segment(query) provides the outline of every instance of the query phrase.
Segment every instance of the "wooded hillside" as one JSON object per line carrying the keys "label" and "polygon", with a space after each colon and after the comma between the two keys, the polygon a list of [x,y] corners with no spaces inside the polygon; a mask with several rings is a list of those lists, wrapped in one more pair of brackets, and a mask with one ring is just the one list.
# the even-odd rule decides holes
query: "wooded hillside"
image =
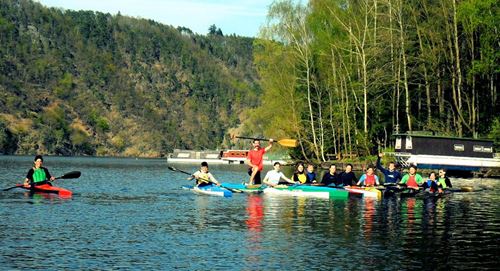
{"label": "wooded hillside", "polygon": [[321,162],[336,156],[351,157],[377,153],[379,149],[389,148],[393,131],[429,131],[443,135],[490,138],[500,142],[500,100],[497,93],[500,65],[499,4],[493,0],[443,0],[439,1],[367,0],[312,0],[303,5],[291,0],[276,1],[269,7],[268,20],[257,39],[223,35],[222,30],[213,25],[206,36],[193,34],[188,28],[173,28],[153,21],[95,12],[76,12],[47,8],[27,0],[5,0],[0,2],[0,153],[85,155],[163,156],[174,148],[211,149],[228,146],[228,133],[298,139],[301,147],[291,151],[294,158]]}
{"label": "wooded hillside", "polygon": [[0,7],[0,153],[13,154],[110,155],[156,157],[164,155],[174,148],[201,149],[214,149],[222,145],[228,128],[240,125],[239,115],[245,108],[256,107],[261,93],[253,63],[253,38],[226,36],[214,26],[207,26],[207,36],[194,34],[187,28],[174,28],[153,21],[87,11],[76,12],[44,7],[38,3],[24,0],[2,0]]}

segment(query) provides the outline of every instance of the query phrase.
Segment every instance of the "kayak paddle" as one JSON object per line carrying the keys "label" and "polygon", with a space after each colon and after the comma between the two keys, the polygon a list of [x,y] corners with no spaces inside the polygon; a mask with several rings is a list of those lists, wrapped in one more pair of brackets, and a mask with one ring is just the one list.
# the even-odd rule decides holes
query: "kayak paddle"
{"label": "kayak paddle", "polygon": [[[298,145],[298,144],[297,140],[293,139],[283,139],[275,141],[276,142],[282,146],[287,147],[297,147]],[[249,139],[263,141],[268,141],[271,139],[259,138],[250,137],[238,136],[234,136],[234,138],[245,139]]]}
{"label": "kayak paddle", "polygon": [[[75,179],[80,177],[81,176],[81,172],[79,171],[71,171],[73,172],[69,172],[59,177],[56,177],[55,180],[62,179]],[[7,191],[16,188],[21,187],[23,186],[18,184],[15,186],[4,189],[3,190],[3,191]]]}
{"label": "kayak paddle", "polygon": [[[186,174],[187,175],[194,176],[194,175],[190,173],[176,168],[171,166],[168,166],[168,169]],[[234,189],[225,187],[221,185],[221,187],[225,188],[226,189],[231,191],[232,192],[241,193],[242,191],[238,189]],[[202,178],[198,178],[204,181],[208,181],[209,182],[217,185],[218,184],[213,181],[208,179]]]}

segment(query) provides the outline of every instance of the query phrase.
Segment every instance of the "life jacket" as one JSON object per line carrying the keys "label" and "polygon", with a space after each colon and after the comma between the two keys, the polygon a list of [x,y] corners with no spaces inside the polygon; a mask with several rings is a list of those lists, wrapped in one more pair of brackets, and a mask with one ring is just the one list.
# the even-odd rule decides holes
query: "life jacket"
{"label": "life jacket", "polygon": [[302,184],[306,183],[308,179],[306,174],[304,173],[295,173],[292,178],[292,181],[297,182],[295,181],[299,181]]}
{"label": "life jacket", "polygon": [[40,182],[45,181],[47,178],[45,170],[42,168],[35,169],[34,167],[33,171],[34,170],[32,177],[33,178],[33,182],[37,183]]}
{"label": "life jacket", "polygon": [[374,186],[376,182],[375,175],[366,175],[364,182],[364,185],[367,186]]}
{"label": "life jacket", "polygon": [[201,184],[204,185],[209,184],[211,183],[207,180],[210,180],[210,178],[208,174],[209,173],[205,173],[201,172],[196,176],[198,176],[197,180],[197,184]]}
{"label": "life jacket", "polygon": [[407,186],[412,188],[416,188],[418,187],[418,183],[416,181],[416,175],[410,175],[406,184]]}
{"label": "life jacket", "polygon": [[435,188],[437,185],[435,182],[429,179],[429,180],[426,181],[426,185],[430,192],[435,192],[436,190]]}
{"label": "life jacket", "polygon": [[447,188],[446,182],[446,178],[439,178],[438,183],[439,186],[440,184],[442,188],[445,189]]}
{"label": "life jacket", "polygon": [[307,173],[307,177],[310,182],[315,181],[316,181],[316,173],[312,172],[307,172],[306,175]]}

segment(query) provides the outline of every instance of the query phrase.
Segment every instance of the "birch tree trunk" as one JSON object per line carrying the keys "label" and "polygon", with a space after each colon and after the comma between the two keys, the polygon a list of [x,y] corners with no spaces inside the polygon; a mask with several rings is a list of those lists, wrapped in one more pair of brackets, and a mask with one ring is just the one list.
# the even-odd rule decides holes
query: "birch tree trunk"
{"label": "birch tree trunk", "polygon": [[405,35],[403,17],[403,2],[404,1],[400,0],[398,4],[399,4],[398,11],[398,17],[397,15],[399,25],[400,35],[400,46],[402,63],[403,75],[403,81],[405,93],[405,110],[407,121],[408,131],[412,131],[411,110],[411,102],[408,84],[407,64],[405,48]]}

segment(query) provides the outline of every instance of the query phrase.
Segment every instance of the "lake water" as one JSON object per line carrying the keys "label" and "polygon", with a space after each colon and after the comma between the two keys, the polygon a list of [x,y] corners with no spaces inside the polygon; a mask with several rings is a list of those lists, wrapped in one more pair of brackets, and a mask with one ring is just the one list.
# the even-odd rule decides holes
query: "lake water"
{"label": "lake water", "polygon": [[[71,199],[62,199],[56,196],[30,195],[16,189],[0,193],[0,270],[76,270],[170,270],[174,269],[195,270],[363,270],[454,269],[497,270],[500,262],[498,257],[500,234],[499,180],[484,179],[468,180],[451,179],[455,186],[472,185],[483,190],[478,192],[458,193],[439,199],[393,199],[371,200],[354,197],[343,200],[334,200],[276,197],[261,195],[234,194],[232,198],[200,196],[180,188],[184,184],[191,184],[182,173],[169,171],[165,160],[154,159],[82,158],[45,157],[45,165],[55,177],[74,170],[82,171],[80,179],[55,181],[56,185],[72,190],[74,194]],[[32,157],[0,156],[0,184],[3,189],[23,180],[32,163]],[[211,171],[220,181],[239,183],[247,179],[245,166],[211,166]],[[197,169],[197,165],[174,165],[178,168],[191,172]]]}

